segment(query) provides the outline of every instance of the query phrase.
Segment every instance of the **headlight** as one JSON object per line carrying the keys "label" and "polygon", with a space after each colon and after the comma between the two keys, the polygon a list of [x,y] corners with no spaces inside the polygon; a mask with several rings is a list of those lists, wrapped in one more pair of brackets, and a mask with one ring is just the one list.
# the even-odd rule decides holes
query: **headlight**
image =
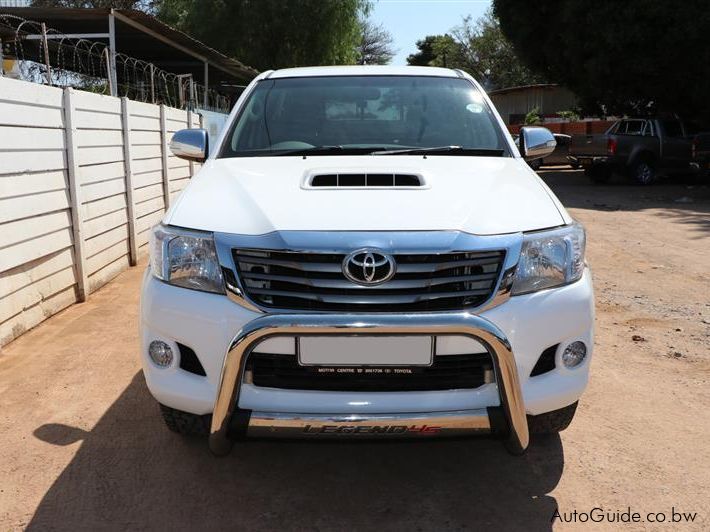
{"label": "headlight", "polygon": [[520,259],[517,269],[512,289],[512,296],[527,293],[571,283],[580,279],[583,273],[585,265],[585,232],[581,224],[575,223],[556,230],[526,234],[523,242]]}
{"label": "headlight", "polygon": [[211,234],[159,225],[153,229],[150,246],[150,265],[152,273],[158,278],[173,285],[209,292],[224,293],[224,287],[221,269],[219,265],[213,238]]}

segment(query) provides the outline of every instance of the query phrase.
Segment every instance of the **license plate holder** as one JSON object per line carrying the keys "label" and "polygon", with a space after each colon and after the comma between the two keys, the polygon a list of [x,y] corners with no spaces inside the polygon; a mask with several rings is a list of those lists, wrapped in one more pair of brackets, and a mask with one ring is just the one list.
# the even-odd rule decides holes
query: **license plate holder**
{"label": "license plate holder", "polygon": [[379,367],[390,366],[394,367],[429,366],[433,363],[433,338],[429,336],[395,336],[375,335],[369,336],[359,335],[357,336],[304,336],[298,338],[297,348],[299,364],[303,366],[374,366]]}

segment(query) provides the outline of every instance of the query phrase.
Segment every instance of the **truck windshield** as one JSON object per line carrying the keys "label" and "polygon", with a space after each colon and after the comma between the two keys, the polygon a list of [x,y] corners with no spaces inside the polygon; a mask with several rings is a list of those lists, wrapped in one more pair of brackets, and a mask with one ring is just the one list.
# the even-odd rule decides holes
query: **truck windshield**
{"label": "truck windshield", "polygon": [[479,155],[498,156],[510,154],[503,133],[480,91],[467,80],[460,78],[413,76],[331,76],[263,80],[256,86],[230,128],[219,157],[298,155],[340,155],[367,154],[379,151],[392,152],[402,149],[416,154],[418,149],[436,148],[427,152],[432,155]]}

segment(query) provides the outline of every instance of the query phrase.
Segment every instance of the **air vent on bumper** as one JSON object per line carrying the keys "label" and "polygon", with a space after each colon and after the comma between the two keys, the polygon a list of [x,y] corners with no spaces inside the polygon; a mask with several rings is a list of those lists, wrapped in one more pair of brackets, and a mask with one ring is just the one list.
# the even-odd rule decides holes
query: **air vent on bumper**
{"label": "air vent on bumper", "polygon": [[401,187],[408,188],[425,186],[424,180],[421,175],[405,173],[379,173],[333,173],[313,174],[307,181],[307,186],[315,188],[327,187],[330,188],[344,188],[348,187],[367,188],[380,188]]}

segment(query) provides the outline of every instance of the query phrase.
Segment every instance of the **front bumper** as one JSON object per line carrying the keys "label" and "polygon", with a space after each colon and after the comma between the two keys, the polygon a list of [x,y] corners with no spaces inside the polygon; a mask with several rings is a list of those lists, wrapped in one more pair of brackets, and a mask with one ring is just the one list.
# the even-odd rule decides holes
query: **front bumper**
{"label": "front bumper", "polygon": [[508,427],[502,423],[506,420],[495,417],[498,412],[481,409],[450,412],[428,413],[418,414],[414,413],[361,415],[355,414],[346,415],[304,414],[260,412],[250,412],[246,429],[246,437],[336,439],[344,436],[364,438],[422,437],[457,436],[468,436],[496,432],[496,425],[491,423],[492,416],[500,425],[500,430],[504,433]]}
{"label": "front bumper", "polygon": [[[384,429],[387,436],[441,436],[505,431],[505,422],[497,383],[484,384],[477,389],[411,392],[332,392],[264,388],[244,383],[240,387],[235,411],[251,411],[249,418],[237,415],[236,428],[247,436],[278,436],[323,437],[341,436],[378,437]],[[236,331],[250,330],[255,321],[274,317],[249,311],[223,296],[187,290],[162,283],[146,272],[141,300],[142,360],[147,384],[153,396],[167,406],[196,414],[212,414],[218,396],[226,352],[232,347]],[[581,280],[568,286],[510,298],[504,303],[472,317],[491,324],[512,348],[524,413],[532,416],[562,408],[577,401],[586,387],[592,351],[594,314],[591,275],[587,269]],[[166,369],[156,368],[147,355],[147,346],[154,338],[166,341],[177,351],[177,342],[189,346],[196,352],[206,372],[204,377],[181,370],[177,363]],[[590,350],[585,362],[574,369],[566,369],[559,361],[565,346],[575,340],[584,341]],[[531,372],[542,351],[558,343],[556,369],[532,378]],[[363,315],[321,315],[308,315],[316,326],[325,324],[324,317],[337,320],[362,319]],[[286,337],[269,335],[268,343],[277,353],[280,344],[292,346]],[[424,322],[423,315],[441,319],[452,314],[439,313],[431,315],[413,314],[417,326],[438,325]],[[294,325],[294,315],[281,314],[281,324]],[[397,320],[404,316],[377,314],[369,318],[379,320],[384,316]],[[405,426],[414,429],[398,433]],[[307,424],[313,429],[304,433]]]}
{"label": "front bumper", "polygon": [[461,412],[457,413],[385,416],[385,421],[372,416],[353,415],[347,416],[316,416],[311,414],[283,415],[256,415],[252,421],[252,412],[239,408],[239,398],[248,354],[260,343],[277,336],[373,335],[402,336],[426,335],[447,336],[452,335],[470,337],[486,346],[492,357],[500,398],[500,409],[505,422],[502,432],[507,433],[507,446],[512,453],[522,453],[528,446],[528,428],[515,360],[510,344],[502,331],[486,319],[467,313],[419,314],[383,314],[334,315],[330,314],[297,314],[265,315],[246,324],[232,342],[224,362],[211,424],[210,447],[215,454],[226,454],[231,447],[232,438],[256,432],[262,435],[304,435],[329,434],[333,436],[352,434],[365,427],[359,434],[386,434],[409,435],[408,426],[416,433],[430,435],[463,434],[491,430],[491,421],[488,413]]}
{"label": "front bumper", "polygon": [[604,155],[571,155],[566,158],[573,164],[578,164],[582,166],[590,166],[610,163],[613,162],[611,157]]}

